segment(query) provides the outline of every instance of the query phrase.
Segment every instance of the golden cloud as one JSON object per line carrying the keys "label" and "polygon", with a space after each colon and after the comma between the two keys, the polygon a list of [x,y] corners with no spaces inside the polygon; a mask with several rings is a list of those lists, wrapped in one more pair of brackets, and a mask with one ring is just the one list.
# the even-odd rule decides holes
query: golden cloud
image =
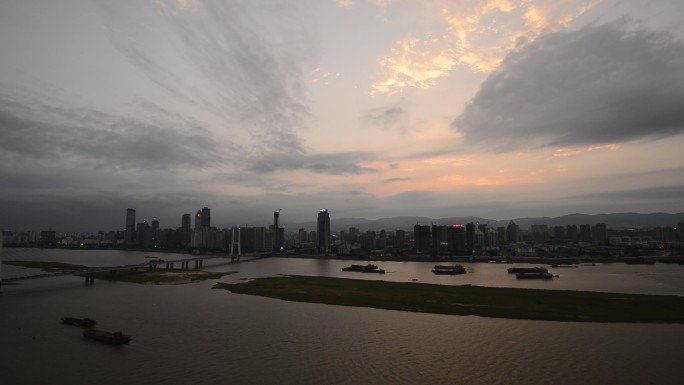
{"label": "golden cloud", "polygon": [[617,144],[609,144],[605,145],[595,146],[590,146],[585,148],[573,149],[562,148],[555,151],[553,155],[555,157],[562,157],[560,158],[575,156],[595,151],[603,150],[616,151],[621,149],[621,146]]}
{"label": "golden cloud", "polygon": [[430,35],[423,39],[408,37],[397,42],[389,55],[378,58],[382,79],[372,84],[371,94],[384,93],[391,94],[400,92],[405,88],[429,88],[435,85],[438,79],[447,76],[456,65],[463,65],[478,73],[486,73],[497,69],[505,56],[521,44],[532,42],[544,32],[557,30],[567,27],[572,21],[593,7],[594,3],[583,0],[548,1],[542,0],[524,0],[516,2],[505,0],[493,0],[484,4],[476,1],[463,7],[459,1],[458,9],[442,9],[439,17],[446,21],[447,29],[437,38]]}

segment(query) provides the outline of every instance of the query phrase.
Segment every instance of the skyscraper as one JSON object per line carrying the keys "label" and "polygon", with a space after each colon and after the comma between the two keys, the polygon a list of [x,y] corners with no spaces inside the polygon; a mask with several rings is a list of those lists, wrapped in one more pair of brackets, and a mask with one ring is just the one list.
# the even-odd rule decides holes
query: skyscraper
{"label": "skyscraper", "polygon": [[414,240],[415,248],[417,252],[429,252],[430,248],[431,236],[431,229],[429,225],[424,225],[416,224],[414,227]]}
{"label": "skyscraper", "polygon": [[181,230],[180,235],[181,233],[180,241],[182,246],[186,246],[190,243],[192,231],[191,228],[191,214],[183,214],[181,221]]}
{"label": "skyscraper", "polygon": [[203,207],[201,211],[201,226],[203,227],[207,227],[207,228],[211,226],[210,221],[211,223],[210,216],[210,209],[207,207]]}
{"label": "skyscraper", "polygon": [[273,237],[272,239],[273,241],[273,250],[279,250],[281,246],[280,238],[279,225],[279,210],[274,212]]}
{"label": "skyscraper", "polygon": [[327,209],[319,211],[317,221],[318,247],[319,253],[326,253],[326,254],[330,252],[330,219],[329,214]]}
{"label": "skyscraper", "polygon": [[133,209],[127,208],[126,218],[125,235],[124,240],[126,245],[131,245],[135,243],[135,215],[136,211]]}
{"label": "skyscraper", "polygon": [[519,228],[517,224],[516,224],[511,220],[508,225],[507,228],[506,232],[507,236],[506,236],[508,244],[513,244],[518,242],[519,238]]}
{"label": "skyscraper", "polygon": [[200,210],[198,210],[195,216],[194,227],[195,230],[197,230],[201,227],[202,223],[202,211]]}

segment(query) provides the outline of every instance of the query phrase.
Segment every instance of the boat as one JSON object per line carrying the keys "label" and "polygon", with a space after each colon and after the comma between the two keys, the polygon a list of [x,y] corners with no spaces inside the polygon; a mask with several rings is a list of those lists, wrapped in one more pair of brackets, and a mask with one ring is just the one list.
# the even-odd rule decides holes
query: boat
{"label": "boat", "polygon": [[516,273],[516,278],[519,279],[550,279],[554,278],[554,275],[550,273],[546,272],[528,272],[526,273]]}
{"label": "boat", "polygon": [[575,265],[571,265],[555,264],[550,264],[550,267],[555,268],[576,268],[579,267]]}
{"label": "boat", "polygon": [[651,259],[643,257],[633,257],[625,259],[625,263],[628,264],[655,264],[656,261],[653,259]]}
{"label": "boat", "polygon": [[349,266],[341,269],[344,271],[369,272],[376,272],[376,273],[380,272],[384,273],[384,270],[378,268],[378,266],[373,264],[361,265],[355,264],[353,264]]}
{"label": "boat", "polygon": [[452,266],[450,265],[435,265],[432,271],[434,274],[443,275],[447,275],[466,274],[466,269],[462,266],[457,264]]}
{"label": "boat", "polygon": [[101,330],[95,329],[83,329],[83,335],[85,338],[94,340],[114,345],[128,344],[131,340],[130,336],[126,335],[119,331],[113,332],[109,332]]}
{"label": "boat", "polygon": [[356,271],[361,272],[367,270],[373,270],[378,269],[377,265],[370,264],[364,265],[353,264],[349,266],[342,269],[344,271]]}
{"label": "boat", "polygon": [[519,267],[517,268],[508,268],[507,270],[509,274],[526,273],[546,273],[549,271],[545,268],[541,267]]}
{"label": "boat", "polygon": [[77,326],[84,328],[92,328],[96,323],[96,321],[92,319],[88,318],[63,317],[61,319],[63,324],[65,324]]}

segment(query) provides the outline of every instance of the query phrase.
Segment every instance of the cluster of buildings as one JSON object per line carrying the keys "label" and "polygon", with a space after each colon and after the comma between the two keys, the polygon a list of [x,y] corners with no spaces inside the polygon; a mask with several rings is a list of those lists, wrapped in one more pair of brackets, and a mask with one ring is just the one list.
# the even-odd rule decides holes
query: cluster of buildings
{"label": "cluster of buildings", "polygon": [[[267,227],[253,227],[245,226],[223,229],[211,226],[211,209],[205,206],[195,213],[194,224],[191,220],[191,214],[183,214],[181,218],[181,226],[176,229],[160,229],[158,220],[154,219],[148,224],[146,220],[136,223],[135,218],[136,213],[135,209],[127,208],[123,246],[146,248],[224,250],[234,249],[236,245],[241,252],[281,251],[288,245],[286,241],[285,230],[280,224],[280,210],[274,211],[273,218],[273,224]],[[312,248],[321,253],[329,253],[331,249],[330,218],[327,210],[319,210],[317,231],[307,231],[300,229],[297,235],[297,248]]]}
{"label": "cluster of buildings", "polygon": [[329,210],[318,211],[315,230],[301,228],[294,232],[286,233],[280,222],[280,210],[274,211],[272,224],[268,226],[219,228],[211,225],[211,208],[203,207],[194,214],[182,214],[179,228],[161,228],[158,220],[136,222],[136,209],[126,209],[125,226],[123,231],[101,231],[96,234],[58,234],[54,231],[28,232],[3,231],[5,245],[71,246],[182,250],[210,250],[247,252],[291,251],[299,253],[368,257],[372,254],[398,256],[413,254],[440,256],[502,255],[507,256],[577,256],[587,254],[602,256],[623,256],[632,249],[663,249],[663,244],[681,248],[684,243],[684,222],[680,222],[677,227],[663,227],[634,231],[610,229],[604,223],[558,226],[536,224],[524,230],[511,220],[506,227],[470,222],[465,224],[441,225],[416,223],[412,231],[401,229],[390,231],[362,231],[354,227],[335,233],[331,232]]}

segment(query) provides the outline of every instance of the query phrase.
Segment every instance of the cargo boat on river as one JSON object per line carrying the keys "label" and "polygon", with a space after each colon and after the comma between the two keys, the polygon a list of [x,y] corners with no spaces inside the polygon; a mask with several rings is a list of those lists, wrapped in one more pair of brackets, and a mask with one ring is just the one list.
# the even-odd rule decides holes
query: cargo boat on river
{"label": "cargo boat on river", "polygon": [[546,272],[528,272],[526,273],[516,273],[516,278],[519,279],[550,279],[554,278],[554,275],[550,273]]}
{"label": "cargo boat on river", "polygon": [[86,339],[90,339],[101,342],[114,345],[128,344],[131,340],[130,336],[126,335],[119,331],[113,332],[109,332],[101,330],[95,329],[83,329],[83,335]]}
{"label": "cargo boat on river", "polygon": [[341,269],[344,271],[351,271],[367,273],[378,273],[382,274],[386,273],[384,269],[379,269],[377,265],[372,264],[362,265],[353,264],[349,266]]}
{"label": "cargo boat on river", "polygon": [[541,267],[518,267],[516,268],[508,268],[507,270],[509,274],[528,273],[546,273],[549,271],[545,268]]}
{"label": "cargo boat on river", "polygon": [[461,265],[456,264],[452,266],[450,265],[435,265],[432,271],[434,274],[441,275],[447,275],[466,274],[466,269]]}
{"label": "cargo boat on river", "polygon": [[88,318],[63,317],[62,316],[61,320],[63,324],[65,324],[77,326],[84,328],[90,328],[94,326],[95,326],[96,322],[95,320]]}

